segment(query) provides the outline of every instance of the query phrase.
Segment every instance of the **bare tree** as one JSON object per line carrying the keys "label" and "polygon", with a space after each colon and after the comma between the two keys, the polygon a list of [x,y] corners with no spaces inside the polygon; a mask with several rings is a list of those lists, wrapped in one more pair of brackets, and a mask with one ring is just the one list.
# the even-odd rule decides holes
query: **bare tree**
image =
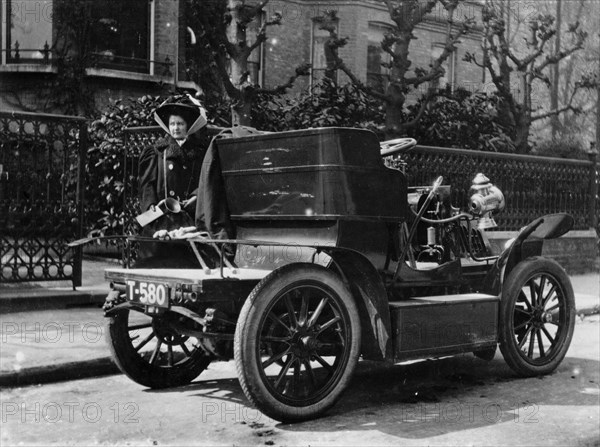
{"label": "bare tree", "polygon": [[[341,39],[336,35],[333,27],[326,24],[337,19],[335,12],[327,11],[328,20],[323,21],[322,28],[329,30],[331,38],[327,40],[326,55],[328,55],[328,69],[335,68],[340,69],[349,77],[351,81],[358,85],[368,94],[383,101],[386,109],[385,133],[387,138],[405,135],[407,129],[416,126],[435,94],[434,89],[429,88],[420,104],[420,108],[410,121],[405,121],[405,104],[408,95],[423,86],[433,83],[446,74],[443,65],[456,50],[461,37],[469,31],[475,22],[473,17],[464,17],[457,23],[454,17],[461,0],[404,0],[400,1],[384,0],[391,20],[394,24],[393,29],[385,35],[381,45],[382,50],[390,56],[390,63],[381,64],[389,69],[389,81],[386,91],[382,92],[366,85],[353,73],[340,57],[338,51],[340,47],[346,44],[347,39]],[[416,38],[414,34],[415,29],[438,5],[442,5],[447,14],[448,30],[442,52],[427,68],[417,67],[413,69],[410,57],[410,44]]]}
{"label": "bare tree", "polygon": [[[232,125],[251,125],[250,111],[254,100],[259,93],[276,94],[285,92],[292,87],[296,79],[309,73],[309,64],[300,65],[285,83],[270,89],[261,88],[251,81],[248,65],[249,58],[253,51],[257,51],[266,40],[268,27],[281,24],[282,14],[274,13],[272,17],[262,20],[268,0],[263,0],[254,4],[250,4],[244,0],[209,1],[203,0],[192,0],[191,5],[195,21],[194,25],[198,27],[200,39],[210,53],[210,65],[227,95],[232,101]],[[257,25],[258,30],[253,41],[249,39],[248,30],[250,23]]]}
{"label": "bare tree", "polygon": [[580,0],[576,2],[563,2],[563,14],[569,22],[580,22],[583,28],[590,32],[582,50],[571,56],[567,63],[561,63],[556,87],[558,91],[557,107],[568,103],[574,81],[583,85],[587,82],[591,81],[588,89],[583,90],[575,99],[574,104],[580,113],[567,112],[558,117],[557,124],[557,137],[570,138],[574,136],[578,138],[585,144],[594,137],[592,131],[594,124],[597,89],[593,89],[598,81],[597,77],[590,77],[591,73],[597,72],[600,64],[600,36],[597,31],[600,25],[600,4],[594,0]]}
{"label": "bare tree", "polygon": [[[547,86],[551,85],[549,71],[554,65],[582,49],[587,35],[578,22],[568,26],[565,41],[566,45],[557,51],[550,48],[550,43],[556,33],[554,16],[550,14],[538,14],[530,19],[528,26],[528,35],[524,41],[524,50],[520,54],[509,44],[505,19],[502,13],[502,0],[486,0],[483,13],[484,38],[482,42],[483,58],[479,61],[474,54],[468,53],[464,58],[488,71],[501,99],[500,113],[519,153],[529,152],[528,139],[533,122],[559,115],[568,111],[578,112],[581,110],[573,104],[577,94],[582,88],[589,88],[589,80],[573,83],[566,101],[555,109],[545,110],[532,104],[532,94],[536,83],[542,83]],[[516,76],[516,88],[513,82]]]}

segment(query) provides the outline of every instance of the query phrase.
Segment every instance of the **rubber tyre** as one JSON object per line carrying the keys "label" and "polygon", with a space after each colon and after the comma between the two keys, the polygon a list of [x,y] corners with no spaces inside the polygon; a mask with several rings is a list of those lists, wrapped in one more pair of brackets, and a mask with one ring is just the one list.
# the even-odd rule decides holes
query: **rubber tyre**
{"label": "rubber tyre", "polygon": [[[131,379],[144,386],[156,389],[181,386],[189,383],[201,374],[208,366],[212,359],[199,347],[190,346],[189,341],[185,341],[187,352],[174,352],[176,362],[170,367],[163,351],[158,354],[156,360],[151,363],[152,357],[148,358],[148,351],[139,353],[137,349],[141,342],[134,346],[134,342],[137,338],[134,330],[130,329],[133,325],[130,321],[130,316],[139,312],[126,310],[122,310],[109,317],[107,325],[107,341],[115,362],[121,371]],[[150,331],[155,332],[161,328],[160,323],[153,319],[152,326],[144,336],[144,340]],[[151,341],[141,347],[140,352],[146,345],[151,345]],[[153,339],[158,340],[158,336],[154,335]],[[133,338],[129,333],[134,332]]]}
{"label": "rubber tyre", "polygon": [[[243,306],[236,327],[234,346],[235,363],[241,387],[251,403],[264,414],[279,421],[294,422],[316,418],[333,406],[350,381],[360,354],[361,330],[357,308],[349,290],[338,276],[320,265],[298,263],[285,266],[269,274],[254,288]],[[269,377],[266,368],[279,369],[277,377]],[[268,359],[263,362],[263,355]]]}
{"label": "rubber tyre", "polygon": [[576,312],[573,289],[569,279],[563,268],[553,260],[541,257],[532,257],[521,262],[512,270],[505,281],[500,308],[500,327],[499,333],[500,349],[507,364],[518,374],[525,377],[547,374],[555,370],[564,358],[570,345],[574,329]]}

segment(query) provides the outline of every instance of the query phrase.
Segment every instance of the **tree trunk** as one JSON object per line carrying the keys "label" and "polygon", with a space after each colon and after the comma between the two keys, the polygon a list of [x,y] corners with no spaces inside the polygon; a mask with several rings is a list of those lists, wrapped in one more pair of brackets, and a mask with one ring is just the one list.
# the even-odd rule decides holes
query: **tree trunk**
{"label": "tree trunk", "polygon": [[519,154],[527,154],[529,151],[528,136],[529,138],[531,124],[531,120],[528,115],[523,114],[517,121],[517,125],[515,129],[514,144],[515,142],[516,152]]}
{"label": "tree trunk", "polygon": [[402,137],[404,133],[403,122],[405,118],[403,112],[403,106],[405,99],[404,95],[400,92],[398,88],[391,87],[388,91],[388,96],[391,100],[386,103],[385,124],[385,138],[390,139]]}
{"label": "tree trunk", "polygon": [[408,59],[409,53],[409,45],[411,41],[412,29],[406,30],[400,29],[400,35],[394,49],[393,63],[391,68],[390,79],[390,83],[387,88],[386,94],[388,98],[386,102],[385,131],[385,139],[391,139],[404,136],[405,128],[404,123],[405,117],[403,112],[406,96],[403,89],[405,85],[405,76],[412,62]]}
{"label": "tree trunk", "polygon": [[232,114],[232,125],[234,126],[238,125],[243,126],[252,126],[251,114],[252,102],[247,98],[243,98],[232,106],[231,110]]}
{"label": "tree trunk", "polygon": [[[237,89],[236,97],[231,97],[234,103],[231,109],[232,115],[232,125],[242,125],[251,126],[250,112],[252,104],[250,93],[245,90],[249,86],[249,82],[248,78],[249,74],[247,65],[248,59],[248,55],[244,52],[237,49],[231,58],[231,68],[230,79],[236,91]],[[227,27],[227,37],[228,41],[236,46],[241,42],[246,42],[247,38],[246,29],[238,24],[242,21],[240,16],[240,12],[244,5],[244,2],[240,0],[228,0],[228,10],[231,15],[231,20]]]}
{"label": "tree trunk", "polygon": [[247,69],[247,62],[246,58],[237,58],[231,60],[231,77],[232,83],[235,88],[237,98],[231,98],[234,102],[232,109],[232,125],[251,125],[250,118],[251,101],[250,94],[245,90],[249,85],[247,81],[248,72]]}

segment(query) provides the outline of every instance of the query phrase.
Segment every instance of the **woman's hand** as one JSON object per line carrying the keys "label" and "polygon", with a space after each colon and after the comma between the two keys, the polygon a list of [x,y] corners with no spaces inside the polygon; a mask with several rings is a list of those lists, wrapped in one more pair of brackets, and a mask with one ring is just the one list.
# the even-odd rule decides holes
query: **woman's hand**
{"label": "woman's hand", "polygon": [[153,237],[159,239],[179,239],[202,238],[208,238],[209,234],[204,231],[197,231],[197,228],[193,226],[188,227],[181,227],[177,229],[169,231],[165,230],[160,230],[154,233]]}
{"label": "woman's hand", "polygon": [[166,239],[170,239],[169,233],[168,230],[166,230],[162,229],[164,230],[160,230],[156,231],[153,235],[153,238],[164,240]]}

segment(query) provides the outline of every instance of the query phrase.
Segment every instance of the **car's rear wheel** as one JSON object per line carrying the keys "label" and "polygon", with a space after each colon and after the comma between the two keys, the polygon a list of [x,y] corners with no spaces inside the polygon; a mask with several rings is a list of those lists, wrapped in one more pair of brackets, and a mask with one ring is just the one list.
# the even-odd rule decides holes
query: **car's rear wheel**
{"label": "car's rear wheel", "polygon": [[159,317],[151,317],[137,311],[124,309],[118,311],[111,315],[107,326],[107,335],[108,343],[116,363],[122,372],[137,383],[152,388],[164,388],[184,385],[192,381],[209,365],[211,358],[196,344],[194,339],[178,334],[173,328],[180,316],[172,312],[168,312]]}
{"label": "car's rear wheel", "polygon": [[540,257],[533,257],[519,263],[508,275],[502,295],[500,314],[500,349],[507,363],[514,371],[523,376],[531,376],[545,374],[554,371],[566,355],[573,335],[576,314],[573,290],[568,276],[559,264],[552,260]]}
{"label": "car's rear wheel", "polygon": [[236,328],[234,350],[237,372],[243,391],[251,402],[266,415],[280,421],[299,421],[314,418],[322,414],[334,404],[350,381],[360,353],[360,322],[356,306],[349,290],[338,276],[323,267],[310,264],[291,264],[275,271],[266,277],[256,286],[243,306]]}

